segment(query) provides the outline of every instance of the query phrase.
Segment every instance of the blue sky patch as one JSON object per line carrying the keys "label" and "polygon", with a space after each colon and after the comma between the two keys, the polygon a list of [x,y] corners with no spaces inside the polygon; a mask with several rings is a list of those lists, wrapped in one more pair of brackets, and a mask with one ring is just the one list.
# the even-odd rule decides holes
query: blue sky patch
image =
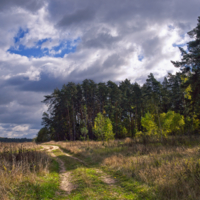
{"label": "blue sky patch", "polygon": [[45,56],[45,49],[41,49],[41,47],[37,48],[38,47],[27,48],[23,45],[19,45],[19,47],[17,49],[13,47],[12,47],[9,49],[7,51],[13,54],[18,54],[23,56],[32,57],[32,56],[35,57],[40,57]]}
{"label": "blue sky patch", "polygon": [[176,28],[172,25],[168,25],[169,30],[171,31],[175,29]]}
{"label": "blue sky patch", "polygon": [[41,45],[45,42],[52,39],[48,38],[44,38],[46,39],[39,40],[37,43],[37,45]]}
{"label": "blue sky patch", "polygon": [[18,32],[14,38],[14,42],[15,44],[19,42],[21,38],[22,38],[30,31],[28,29],[24,30],[20,27]]}
{"label": "blue sky patch", "polygon": [[187,45],[187,43],[182,44],[178,44],[174,43],[171,45],[174,47],[183,47]]}
{"label": "blue sky patch", "polygon": [[138,60],[141,61],[145,58],[144,57],[143,55],[138,55]]}
{"label": "blue sky patch", "polygon": [[74,40],[68,40],[60,41],[60,44],[57,46],[55,46],[50,49],[46,48],[42,48],[42,44],[45,42],[50,41],[51,43],[52,39],[50,38],[45,38],[36,42],[34,46],[29,48],[22,44],[20,44],[20,39],[24,38],[29,31],[28,29],[23,29],[20,27],[16,35],[13,39],[14,39],[14,46],[11,46],[7,51],[13,54],[17,54],[28,57],[41,57],[45,56],[58,57],[64,57],[65,54],[67,54],[75,52],[76,50],[77,45],[80,40],[80,38],[78,38]]}
{"label": "blue sky patch", "polygon": [[[78,38],[72,41],[71,40],[61,41],[59,45],[57,46],[55,46],[50,49],[46,48],[42,48],[42,44],[47,41],[50,40],[51,42],[51,39],[50,38],[47,38],[40,40],[36,43],[34,47],[28,48],[24,45],[21,44],[16,47],[10,47],[7,51],[13,54],[17,54],[28,57],[41,57],[45,56],[60,57],[64,57],[65,54],[67,54],[75,52],[76,50],[77,45],[80,40],[80,38]],[[20,33],[22,34],[17,38],[20,38],[24,37],[25,34]],[[19,41],[21,39],[17,40]]]}

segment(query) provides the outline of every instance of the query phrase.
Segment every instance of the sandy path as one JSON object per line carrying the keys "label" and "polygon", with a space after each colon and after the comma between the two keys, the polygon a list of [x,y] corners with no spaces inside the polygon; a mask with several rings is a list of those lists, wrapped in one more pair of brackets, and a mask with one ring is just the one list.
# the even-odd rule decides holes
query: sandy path
{"label": "sandy path", "polygon": [[[69,154],[62,151],[58,146],[48,145],[42,145],[43,149],[50,153],[52,157],[56,157],[55,158],[59,164],[60,170],[60,178],[61,180],[60,185],[60,189],[64,191],[68,194],[70,194],[72,190],[76,189],[76,186],[71,183],[71,172],[66,172],[65,165],[63,161],[55,156],[52,151],[57,149],[61,151],[63,155],[64,155],[73,159],[74,159],[83,164],[86,166],[88,166],[85,162],[77,158],[72,156]],[[116,183],[116,180],[114,179],[110,176],[106,174],[101,170],[100,169],[96,169],[96,172],[101,175],[101,180],[105,183],[109,185],[112,185]]]}
{"label": "sandy path", "polygon": [[42,145],[43,149],[48,150],[46,151],[50,152],[54,150],[59,149],[62,153],[68,157],[69,157],[78,161],[86,166],[88,166],[85,162],[77,158],[72,156],[69,154],[62,151],[58,146],[48,145]]}
{"label": "sandy path", "polygon": [[61,149],[57,146],[51,146],[43,145],[42,148],[48,152],[50,152],[51,156],[56,158],[56,160],[59,164],[60,170],[59,172],[60,176],[60,189],[64,191],[68,194],[70,194],[72,190],[74,190],[76,188],[71,182],[71,172],[66,172],[65,165],[63,161],[55,156],[52,151],[58,149],[60,150]]}
{"label": "sandy path", "polygon": [[68,157],[69,157],[78,161],[86,166],[88,166],[85,162],[80,159],[77,158],[72,156],[69,154],[64,152],[60,149],[61,152]]}
{"label": "sandy path", "polygon": [[105,174],[102,170],[98,169],[95,171],[101,175],[101,180],[105,183],[109,185],[115,184],[116,182],[117,181],[110,176],[110,175]]}

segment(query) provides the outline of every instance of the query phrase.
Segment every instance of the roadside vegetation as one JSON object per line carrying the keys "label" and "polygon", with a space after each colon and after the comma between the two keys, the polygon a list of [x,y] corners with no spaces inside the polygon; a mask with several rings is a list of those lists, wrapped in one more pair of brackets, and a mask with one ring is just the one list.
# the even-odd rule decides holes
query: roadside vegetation
{"label": "roadside vegetation", "polygon": [[39,146],[31,142],[22,144],[16,143],[0,143],[0,200],[19,199],[50,199],[55,196],[55,192],[59,187],[59,166],[56,161],[51,159],[47,153],[40,151]]}

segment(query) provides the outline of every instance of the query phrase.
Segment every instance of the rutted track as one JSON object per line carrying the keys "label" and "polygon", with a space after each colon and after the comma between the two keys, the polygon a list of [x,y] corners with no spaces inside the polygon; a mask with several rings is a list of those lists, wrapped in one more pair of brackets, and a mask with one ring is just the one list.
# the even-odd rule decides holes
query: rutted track
{"label": "rutted track", "polygon": [[[49,151],[52,157],[55,157],[56,160],[59,164],[60,170],[59,174],[60,172],[60,181],[61,179],[60,185],[60,189],[64,191],[68,194],[70,194],[72,190],[74,190],[76,187],[72,184],[70,180],[71,180],[71,172],[67,172],[65,168],[65,165],[63,161],[55,156],[52,151],[55,150],[60,149],[58,150],[63,151],[57,146],[52,146],[52,145],[50,146],[44,145],[42,146],[45,151],[46,149],[48,153]],[[66,153],[61,152],[64,154]],[[68,155],[69,154],[65,155],[68,156]]]}
{"label": "rutted track", "polygon": [[[65,164],[63,160],[55,156],[55,154],[51,151],[56,150],[57,150],[61,151],[62,155],[66,156],[75,160],[83,164],[87,167],[89,166],[86,163],[80,159],[70,155],[70,154],[63,152],[58,146],[50,145],[42,145],[42,146],[45,151],[49,152],[52,157],[54,157],[59,164],[60,170],[59,175],[60,173],[60,181],[61,179],[60,185],[60,189],[64,191],[68,194],[70,194],[72,190],[76,189],[76,186],[72,184],[72,175],[70,171],[66,171]],[[97,168],[96,170],[95,168],[96,173],[100,175],[100,179],[106,184],[108,185],[112,185],[116,183],[116,179],[112,178],[111,176],[106,174],[101,170]]]}

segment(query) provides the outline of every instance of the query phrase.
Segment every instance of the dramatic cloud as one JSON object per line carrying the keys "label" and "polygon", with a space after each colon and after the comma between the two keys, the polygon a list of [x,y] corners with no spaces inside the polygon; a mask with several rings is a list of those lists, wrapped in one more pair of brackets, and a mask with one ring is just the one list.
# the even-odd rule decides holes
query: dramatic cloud
{"label": "dramatic cloud", "polygon": [[121,0],[61,0],[57,1],[53,0],[1,0],[0,5],[0,87],[0,136],[9,137],[27,137],[31,138],[35,136],[40,128],[42,114],[46,107],[41,103],[43,96],[52,92],[54,88],[61,88],[63,84],[72,81],[76,83],[80,83],[85,79],[92,79],[97,82],[110,80],[118,82],[127,78],[133,82],[137,81],[140,85],[144,83],[148,74],[152,72],[159,81],[169,72],[174,74],[176,70],[170,62],[170,60],[179,60],[181,56],[177,46],[186,47],[186,43],[190,40],[186,33],[196,26],[197,18],[200,14],[200,4],[199,0],[193,0],[189,1],[185,0],[170,0],[166,1],[154,0],[150,1],[144,0],[126,0],[122,2]]}
{"label": "dramatic cloud", "polygon": [[30,1],[24,0],[1,0],[0,3],[0,11],[4,11],[5,9],[18,8],[23,8],[28,10],[32,12],[36,11],[44,5],[44,1],[42,0],[28,0]]}

